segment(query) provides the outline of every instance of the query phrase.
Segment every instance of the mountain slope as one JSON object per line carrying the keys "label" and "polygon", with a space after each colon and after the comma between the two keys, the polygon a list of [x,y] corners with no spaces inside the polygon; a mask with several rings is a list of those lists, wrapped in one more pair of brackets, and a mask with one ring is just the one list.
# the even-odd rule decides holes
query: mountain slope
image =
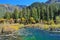
{"label": "mountain slope", "polygon": [[49,0],[45,3],[47,4],[58,3],[60,3],[60,0]]}
{"label": "mountain slope", "polygon": [[23,5],[15,5],[15,6],[7,4],[0,4],[0,19],[3,15],[4,16],[5,13],[8,12],[13,12],[15,8],[19,8],[17,9],[20,10],[25,7],[27,6]]}

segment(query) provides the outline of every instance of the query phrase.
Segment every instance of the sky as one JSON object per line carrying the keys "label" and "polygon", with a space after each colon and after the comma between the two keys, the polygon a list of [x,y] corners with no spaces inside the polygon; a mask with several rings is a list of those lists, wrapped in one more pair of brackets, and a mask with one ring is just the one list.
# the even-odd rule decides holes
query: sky
{"label": "sky", "polygon": [[17,5],[30,5],[35,2],[46,2],[48,0],[0,0],[0,4],[6,4]]}

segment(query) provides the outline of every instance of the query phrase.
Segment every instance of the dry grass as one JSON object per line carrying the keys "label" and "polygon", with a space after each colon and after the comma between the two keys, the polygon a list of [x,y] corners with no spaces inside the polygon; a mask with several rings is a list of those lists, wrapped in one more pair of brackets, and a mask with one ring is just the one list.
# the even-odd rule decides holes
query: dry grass
{"label": "dry grass", "polygon": [[38,24],[29,24],[24,26],[29,27],[31,27],[38,28],[46,30],[50,29],[50,27],[54,29],[55,28],[60,28],[60,24],[52,24],[50,25],[46,24],[42,24],[36,23]]}
{"label": "dry grass", "polygon": [[13,31],[11,32],[19,30],[20,28],[27,27],[31,27],[38,28],[46,30],[48,30],[50,27],[54,29],[55,28],[60,28],[60,24],[53,24],[49,25],[45,24],[41,24],[37,23],[38,24],[26,24],[28,25],[21,24],[15,23],[17,24],[0,24],[0,33],[3,28],[3,31]]}
{"label": "dry grass", "polygon": [[0,24],[0,32],[3,28],[3,31],[16,31],[25,26],[22,24]]}

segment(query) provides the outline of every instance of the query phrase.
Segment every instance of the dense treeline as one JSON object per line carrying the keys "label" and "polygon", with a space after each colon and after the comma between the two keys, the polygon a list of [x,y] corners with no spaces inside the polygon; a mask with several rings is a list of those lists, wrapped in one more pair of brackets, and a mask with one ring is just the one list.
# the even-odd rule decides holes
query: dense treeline
{"label": "dense treeline", "polygon": [[44,21],[48,21],[46,22],[53,20],[56,24],[56,20],[57,22],[59,20],[60,22],[60,17],[59,19],[60,15],[60,7],[59,9],[60,6],[56,4],[50,4],[38,3],[34,3],[30,6],[26,7],[21,10],[15,9],[13,13],[7,12],[6,13],[4,16],[5,19],[10,19],[11,18],[16,19],[20,19],[25,21],[26,19],[26,22],[32,21],[33,22],[40,22],[41,20]]}

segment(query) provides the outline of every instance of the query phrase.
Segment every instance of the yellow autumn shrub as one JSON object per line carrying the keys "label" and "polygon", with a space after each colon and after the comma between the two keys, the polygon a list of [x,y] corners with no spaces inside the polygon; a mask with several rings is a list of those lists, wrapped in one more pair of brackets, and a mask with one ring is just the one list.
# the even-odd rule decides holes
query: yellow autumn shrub
{"label": "yellow autumn shrub", "polygon": [[10,25],[5,25],[4,27],[4,31],[16,31],[25,26],[22,24],[8,24]]}
{"label": "yellow autumn shrub", "polygon": [[55,24],[54,21],[55,20],[50,20],[50,24]]}
{"label": "yellow autumn shrub", "polygon": [[49,25],[45,24],[44,23],[44,28],[42,29],[47,30],[49,29]]}
{"label": "yellow autumn shrub", "polygon": [[56,28],[60,28],[60,24],[56,24],[55,27]]}
{"label": "yellow autumn shrub", "polygon": [[4,18],[0,18],[0,21],[6,20]]}
{"label": "yellow autumn shrub", "polygon": [[20,18],[23,20],[21,21],[25,21],[25,18],[24,17]]}
{"label": "yellow autumn shrub", "polygon": [[36,22],[33,17],[30,17],[30,21],[34,23]]}
{"label": "yellow autumn shrub", "polygon": [[37,21],[33,20],[31,21],[34,23]]}
{"label": "yellow autumn shrub", "polygon": [[30,16],[30,20],[33,20],[35,18],[31,17]]}

